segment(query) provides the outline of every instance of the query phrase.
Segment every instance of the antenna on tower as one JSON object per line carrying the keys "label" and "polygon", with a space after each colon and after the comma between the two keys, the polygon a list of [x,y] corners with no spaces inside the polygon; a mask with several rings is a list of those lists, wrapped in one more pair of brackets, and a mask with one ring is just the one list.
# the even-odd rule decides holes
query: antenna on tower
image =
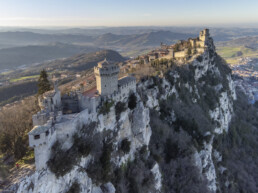
{"label": "antenna on tower", "polygon": [[105,60],[107,56],[107,48],[106,47],[107,43],[105,41]]}

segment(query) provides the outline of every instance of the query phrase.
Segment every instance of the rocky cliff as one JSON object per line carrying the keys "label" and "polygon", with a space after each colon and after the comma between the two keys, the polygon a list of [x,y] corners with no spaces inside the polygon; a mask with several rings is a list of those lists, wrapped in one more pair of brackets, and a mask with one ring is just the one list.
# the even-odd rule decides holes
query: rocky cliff
{"label": "rocky cliff", "polygon": [[59,192],[79,192],[98,193],[129,192],[218,192],[229,189],[236,181],[227,179],[227,183],[220,183],[221,175],[227,168],[223,161],[224,157],[221,149],[214,145],[215,140],[217,144],[218,136],[223,135],[229,131],[229,126],[234,112],[233,108],[234,102],[237,98],[230,70],[224,61],[216,53],[212,40],[210,39],[206,51],[201,55],[197,56],[186,64],[174,65],[160,77],[144,77],[137,85],[137,92],[124,101],[114,104],[110,101],[90,124],[77,127],[77,134],[73,137],[74,141],[71,149],[63,149],[61,144],[54,144],[48,164],[48,169],[36,172],[32,175],[24,178],[19,185],[18,193],[31,192],[52,193]]}

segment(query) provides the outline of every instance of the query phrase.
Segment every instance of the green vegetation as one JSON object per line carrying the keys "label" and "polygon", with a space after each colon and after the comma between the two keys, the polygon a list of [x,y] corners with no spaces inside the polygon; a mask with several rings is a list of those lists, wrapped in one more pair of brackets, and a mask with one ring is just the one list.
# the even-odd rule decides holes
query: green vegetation
{"label": "green vegetation", "polygon": [[[257,162],[258,156],[258,121],[257,116],[258,108],[254,105],[248,104],[247,98],[244,93],[237,89],[237,100],[234,104],[234,115],[232,118],[228,132],[229,133],[224,133],[215,137],[214,140],[213,148],[217,150],[222,153],[222,158],[223,166],[227,168],[227,171],[221,174],[221,172],[217,172],[218,174],[218,182],[222,187],[221,191],[224,192],[234,193],[249,192],[256,192],[257,188],[256,183],[257,185],[258,172],[257,174],[258,166]],[[230,179],[230,183],[228,189],[223,185],[226,179]],[[221,163],[215,163],[219,165]]]}
{"label": "green vegetation", "polygon": [[99,110],[99,114],[101,114],[105,115],[109,113],[111,108],[114,104],[114,102],[112,101],[105,101],[102,105]]}
{"label": "green vegetation", "polygon": [[23,157],[19,160],[15,163],[17,163],[21,166],[22,165],[29,164],[33,164],[35,162],[34,151],[35,150],[31,149],[27,151],[24,157]]}
{"label": "green vegetation", "polygon": [[51,90],[51,85],[48,79],[48,77],[47,72],[43,69],[40,73],[40,75],[38,81],[38,94],[41,95],[46,92],[50,90]]}
{"label": "green vegetation", "polygon": [[76,181],[75,181],[66,193],[80,193],[80,184]]}
{"label": "green vegetation", "polygon": [[134,93],[130,95],[129,98],[128,103],[128,107],[132,110],[136,107],[137,103],[137,98]]}
{"label": "green vegetation", "polygon": [[58,177],[64,176],[67,173],[73,169],[73,168],[77,163],[80,158],[88,156],[91,150],[91,143],[93,142],[83,136],[78,136],[80,135],[76,134],[73,137],[73,145],[70,149],[66,150],[63,150],[60,143],[58,141],[52,146],[50,159],[47,163],[48,166],[53,173]]}
{"label": "green vegetation", "polygon": [[33,79],[39,78],[39,75],[34,75],[30,76],[26,76],[18,78],[12,79],[9,81],[13,83],[16,82],[24,80]]}
{"label": "green vegetation", "polygon": [[100,162],[102,167],[103,179],[104,182],[108,182],[110,180],[111,172],[111,157],[112,147],[112,143],[108,144],[109,143],[104,143],[103,148],[102,154],[100,158]]}
{"label": "green vegetation", "polygon": [[0,179],[3,178],[4,179],[8,177],[10,168],[12,166],[7,165],[3,163],[3,159],[4,155],[2,154],[0,154]]}
{"label": "green vegetation", "polygon": [[218,54],[225,59],[228,63],[233,64],[237,64],[239,58],[242,57],[253,57],[257,58],[258,57],[258,53],[256,49],[248,48],[250,47],[238,46],[230,46],[226,47],[218,47],[217,50]]}
{"label": "green vegetation", "polygon": [[125,153],[129,153],[130,152],[130,148],[131,142],[126,138],[127,139],[123,139],[121,143],[121,150]]}
{"label": "green vegetation", "polygon": [[32,98],[25,99],[23,103],[17,104],[13,107],[4,109],[0,112],[0,152],[6,156],[14,156],[15,160],[13,161],[18,161],[24,157],[28,156],[28,139],[27,132],[31,130],[32,126],[32,120],[31,118],[34,113],[38,111],[38,107],[36,104],[35,98],[31,97]]}
{"label": "green vegetation", "polygon": [[74,148],[72,148],[66,151],[61,148],[61,144],[57,141],[52,147],[51,152],[51,156],[47,164],[50,170],[58,177],[64,176],[65,174],[72,170],[74,166],[77,162],[77,157],[76,153],[77,153]]}
{"label": "green vegetation", "polygon": [[25,97],[33,95],[37,93],[37,82],[35,81],[30,81],[28,82],[20,83],[13,85],[2,87],[0,87],[0,106],[1,106],[12,103],[12,102],[17,101],[24,98]]}
{"label": "green vegetation", "polygon": [[119,101],[115,106],[116,120],[118,121],[120,118],[121,113],[125,111],[127,108],[125,103]]}

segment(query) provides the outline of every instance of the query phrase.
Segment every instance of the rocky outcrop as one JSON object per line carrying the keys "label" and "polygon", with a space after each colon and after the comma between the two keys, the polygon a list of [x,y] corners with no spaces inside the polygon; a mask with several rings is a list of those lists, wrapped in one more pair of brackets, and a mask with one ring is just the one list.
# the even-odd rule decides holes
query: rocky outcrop
{"label": "rocky outcrop", "polygon": [[[210,120],[209,127],[199,131],[202,136],[197,139],[204,138],[195,149],[193,156],[193,161],[198,169],[200,176],[204,177],[207,181],[210,192],[216,192],[217,188],[216,180],[217,176],[213,158],[217,161],[222,159],[221,153],[217,151],[213,147],[213,140],[214,136],[228,131],[229,125],[233,111],[233,102],[236,98],[235,89],[230,72],[218,62],[218,58],[211,38],[208,43],[208,47],[203,54],[193,59],[190,64],[186,64],[187,71],[181,72],[177,69],[167,72],[167,75],[163,77],[154,77],[143,80],[138,83],[136,95],[137,103],[133,109],[127,108],[118,115],[115,108],[115,104],[111,108],[109,113],[105,114],[99,114],[95,120],[96,124],[95,133],[105,133],[109,130],[113,145],[113,150],[111,154],[111,162],[116,168],[124,167],[129,161],[133,161],[137,152],[143,147],[147,146],[147,156],[151,156],[148,148],[152,135],[152,130],[150,124],[150,111],[156,111],[159,116],[165,108],[161,106],[161,101],[165,101],[174,97],[177,102],[181,104],[186,102],[199,107],[206,111],[207,120]],[[102,183],[98,184],[94,183],[85,170],[88,166],[90,162],[96,161],[90,153],[88,156],[81,158],[80,162],[68,173],[63,176],[58,178],[48,169],[35,172],[32,176],[25,177],[19,186],[18,193],[32,192],[51,193],[57,192],[66,193],[75,182],[80,184],[80,192],[97,193],[111,193],[116,192],[115,185],[110,182]],[[155,190],[152,192],[162,192],[163,179],[161,173],[161,168],[158,162],[156,160],[149,169],[154,177],[154,182]],[[163,121],[170,125],[172,130],[178,116],[178,112],[173,106],[169,106]],[[118,153],[121,143],[125,138],[130,142],[130,150],[125,153]],[[221,166],[221,172],[227,170]],[[190,100],[185,100],[186,95]]]}

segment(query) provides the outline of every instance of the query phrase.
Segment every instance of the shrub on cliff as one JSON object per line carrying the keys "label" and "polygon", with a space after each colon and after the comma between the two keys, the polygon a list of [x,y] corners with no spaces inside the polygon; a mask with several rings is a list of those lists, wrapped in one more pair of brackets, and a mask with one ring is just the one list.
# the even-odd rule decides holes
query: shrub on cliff
{"label": "shrub on cliff", "polygon": [[66,193],[80,193],[80,184],[76,181],[75,181]]}
{"label": "shrub on cliff", "polygon": [[77,161],[83,156],[86,157],[84,156],[90,155],[89,154],[91,150],[91,141],[86,138],[82,137],[79,137],[76,133],[73,137],[74,144],[71,148],[67,150],[62,150],[61,145],[57,140],[53,146],[52,145],[50,158],[47,164],[50,169],[57,177],[64,176],[64,175],[72,170],[74,165],[76,165]]}
{"label": "shrub on cliff", "polygon": [[123,139],[121,143],[121,150],[125,153],[129,153],[130,152],[130,148],[131,142],[126,138],[127,139]]}
{"label": "shrub on cliff", "polygon": [[73,167],[77,161],[77,152],[74,151],[74,149],[64,150],[61,148],[61,144],[57,141],[52,147],[51,151],[51,155],[49,160],[47,163],[48,166],[52,173],[53,172],[56,176],[57,177],[63,176],[67,173],[72,170]]}
{"label": "shrub on cliff", "polygon": [[133,92],[129,97],[128,106],[132,111],[136,106],[137,104],[137,98]]}
{"label": "shrub on cliff", "polygon": [[48,76],[46,71],[44,70],[43,69],[40,73],[40,76],[38,80],[38,94],[40,95],[50,90],[51,90],[51,85],[48,79]]}
{"label": "shrub on cliff", "polygon": [[112,144],[104,143],[103,147],[103,151],[101,157],[100,156],[100,161],[102,168],[103,176],[103,180],[104,182],[108,182],[110,180],[111,170],[111,164],[110,159],[111,161]]}
{"label": "shrub on cliff", "polygon": [[91,141],[88,140],[88,138],[81,137],[76,133],[73,137],[74,145],[73,143],[73,148],[76,148],[76,150],[80,156],[84,156],[84,157],[88,156],[91,150]]}
{"label": "shrub on cliff", "polygon": [[28,149],[28,139],[27,132],[33,127],[32,122],[32,115],[37,112],[39,108],[36,102],[36,97],[30,97],[23,100],[24,101],[8,108],[1,109],[0,114],[0,152],[5,155],[13,155],[15,158],[17,160],[23,157],[26,153]]}
{"label": "shrub on cliff", "polygon": [[114,102],[112,101],[105,101],[102,105],[99,110],[99,114],[101,114],[105,115],[109,113],[112,106],[113,106]]}
{"label": "shrub on cliff", "polygon": [[120,118],[121,113],[125,111],[126,109],[126,104],[124,103],[119,101],[115,106],[116,120],[118,121]]}

